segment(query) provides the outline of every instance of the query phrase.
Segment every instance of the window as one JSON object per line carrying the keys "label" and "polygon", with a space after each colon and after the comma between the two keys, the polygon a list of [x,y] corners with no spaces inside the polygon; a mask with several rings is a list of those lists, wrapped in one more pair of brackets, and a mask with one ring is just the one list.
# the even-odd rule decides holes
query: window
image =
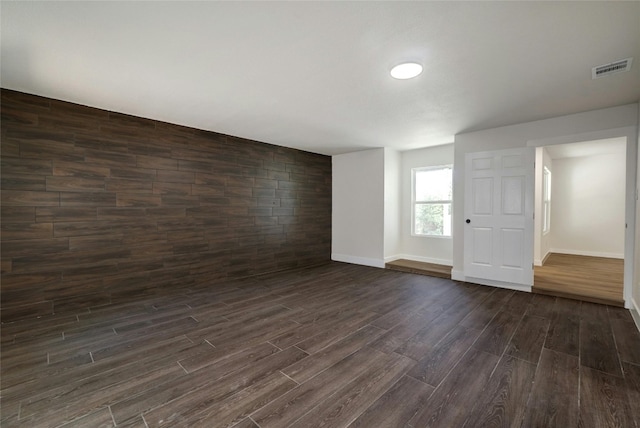
{"label": "window", "polygon": [[412,169],[412,201],[413,205],[412,234],[420,236],[436,236],[451,237],[452,176],[452,165],[435,167]]}
{"label": "window", "polygon": [[543,233],[548,233],[550,230],[550,215],[551,193],[551,174],[550,170],[546,167],[544,167],[543,172]]}

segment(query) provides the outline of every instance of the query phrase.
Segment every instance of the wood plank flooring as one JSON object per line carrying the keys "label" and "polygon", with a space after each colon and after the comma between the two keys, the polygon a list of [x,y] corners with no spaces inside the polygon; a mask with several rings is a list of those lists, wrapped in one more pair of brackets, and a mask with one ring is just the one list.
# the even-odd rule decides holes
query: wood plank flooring
{"label": "wood plank flooring", "polygon": [[543,265],[534,267],[534,281],[533,292],[552,295],[560,297],[575,298],[587,301],[624,307],[623,292],[624,261],[619,259],[551,253]]}
{"label": "wood plank flooring", "polygon": [[333,263],[309,269],[269,275],[171,293],[165,290],[153,297],[2,325],[1,380],[1,427],[233,427],[238,428],[337,427],[395,428],[508,426],[513,427],[640,427],[640,335],[626,309],[554,297],[454,282],[450,280],[339,263]]}
{"label": "wood plank flooring", "polygon": [[444,265],[422,262],[404,259],[398,259],[385,264],[385,268],[389,269],[404,272],[450,279],[451,275],[452,267]]}

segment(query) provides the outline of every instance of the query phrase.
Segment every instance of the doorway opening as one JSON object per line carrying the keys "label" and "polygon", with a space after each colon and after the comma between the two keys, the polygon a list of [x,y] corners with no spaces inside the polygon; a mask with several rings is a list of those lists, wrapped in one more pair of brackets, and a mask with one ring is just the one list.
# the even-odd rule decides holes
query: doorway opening
{"label": "doorway opening", "polygon": [[534,292],[621,306],[625,305],[623,295],[625,235],[626,165],[626,137],[545,146],[536,148],[534,247]]}

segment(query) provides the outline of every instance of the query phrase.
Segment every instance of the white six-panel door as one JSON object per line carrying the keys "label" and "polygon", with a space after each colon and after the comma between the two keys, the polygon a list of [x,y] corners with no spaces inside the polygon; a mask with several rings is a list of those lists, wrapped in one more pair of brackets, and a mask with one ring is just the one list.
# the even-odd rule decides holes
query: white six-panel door
{"label": "white six-panel door", "polygon": [[533,286],[533,221],[534,205],[534,147],[474,153],[466,154],[465,165],[464,269],[464,276],[486,280],[507,282],[517,285]]}

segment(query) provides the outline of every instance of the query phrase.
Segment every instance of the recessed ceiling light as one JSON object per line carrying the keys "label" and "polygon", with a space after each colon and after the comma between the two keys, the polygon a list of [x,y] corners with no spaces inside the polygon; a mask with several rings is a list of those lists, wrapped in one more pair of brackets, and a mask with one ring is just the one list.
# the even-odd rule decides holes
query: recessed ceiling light
{"label": "recessed ceiling light", "polygon": [[397,65],[390,70],[391,76],[397,79],[409,79],[418,76],[422,72],[423,68],[420,64],[416,63],[409,62]]}

